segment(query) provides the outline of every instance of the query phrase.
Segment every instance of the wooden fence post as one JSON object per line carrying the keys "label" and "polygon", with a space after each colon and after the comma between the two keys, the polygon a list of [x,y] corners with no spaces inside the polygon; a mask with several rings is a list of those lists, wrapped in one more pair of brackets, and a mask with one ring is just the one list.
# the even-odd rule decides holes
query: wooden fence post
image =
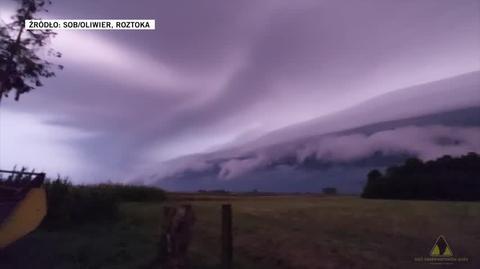
{"label": "wooden fence post", "polygon": [[222,269],[232,269],[233,253],[233,246],[232,223],[232,208],[230,204],[222,204],[222,234],[221,238],[222,242]]}
{"label": "wooden fence post", "polygon": [[164,208],[164,222],[163,231],[160,240],[159,247],[158,262],[161,266],[162,269],[185,269],[190,268],[188,257],[188,251],[193,232],[193,226],[195,222],[195,216],[191,205],[184,205],[178,208],[166,206]]}

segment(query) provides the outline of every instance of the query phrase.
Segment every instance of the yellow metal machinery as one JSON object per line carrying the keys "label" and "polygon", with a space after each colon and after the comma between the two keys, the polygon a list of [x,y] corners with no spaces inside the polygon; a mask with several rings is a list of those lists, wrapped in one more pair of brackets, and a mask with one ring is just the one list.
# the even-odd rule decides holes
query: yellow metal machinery
{"label": "yellow metal machinery", "polygon": [[46,192],[42,185],[45,179],[45,173],[34,173],[10,171],[0,170],[0,173],[4,173],[11,174],[10,179],[5,181],[0,181],[0,250],[31,232],[37,228],[45,216],[47,211],[47,207]]}

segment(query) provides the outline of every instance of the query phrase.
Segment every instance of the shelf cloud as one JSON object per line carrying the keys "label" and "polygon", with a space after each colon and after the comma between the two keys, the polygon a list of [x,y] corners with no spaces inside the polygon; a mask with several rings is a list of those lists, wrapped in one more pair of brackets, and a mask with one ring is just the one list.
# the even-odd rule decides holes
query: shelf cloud
{"label": "shelf cloud", "polygon": [[[49,18],[156,19],[156,31],[59,32],[51,45],[65,55],[60,61],[66,68],[54,78],[45,81],[45,86],[25,95],[19,103],[7,99],[1,102],[1,119],[21,113],[47,130],[61,128],[90,135],[77,137],[57,133],[41,146],[43,150],[68,141],[65,146],[76,155],[65,159],[70,168],[60,163],[46,168],[51,174],[61,170],[78,182],[86,181],[85,167],[95,164],[94,178],[117,179],[135,174],[140,168],[182,156],[207,152],[217,149],[241,145],[245,138],[259,137],[272,131],[308,120],[330,115],[386,93],[418,84],[431,82],[480,70],[479,2],[475,0],[440,0],[406,1],[386,0],[346,1],[331,0],[321,1],[301,0],[287,3],[276,1],[240,1],[235,3],[218,0],[205,2],[193,1],[142,1],[142,5],[129,1],[54,1],[48,14]],[[221,175],[226,178],[266,160],[259,156],[255,159],[225,163]],[[373,150],[380,140],[369,137],[346,136],[333,139],[347,143],[360,142],[367,146],[357,149],[359,153]],[[11,153],[9,148],[1,147],[2,155],[1,166],[12,164],[35,166],[36,162]],[[17,127],[11,126],[0,134],[15,133]],[[0,9],[15,7],[1,2]],[[54,151],[47,157],[55,163]],[[422,153],[435,155],[433,148]]]}

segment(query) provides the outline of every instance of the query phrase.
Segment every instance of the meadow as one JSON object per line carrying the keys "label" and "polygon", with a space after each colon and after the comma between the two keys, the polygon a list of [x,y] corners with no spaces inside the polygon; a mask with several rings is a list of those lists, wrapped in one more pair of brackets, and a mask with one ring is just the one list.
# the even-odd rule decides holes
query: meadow
{"label": "meadow", "polygon": [[444,234],[455,256],[468,256],[472,262],[462,265],[453,265],[445,268],[480,268],[480,202],[447,202],[425,201],[373,200],[344,196],[325,196],[307,195],[269,196],[186,194],[170,194],[167,202],[129,202],[120,204],[118,220],[82,224],[72,229],[39,229],[9,248],[2,254],[3,268],[157,268],[151,264],[156,259],[163,209],[166,204],[192,204],[196,215],[195,232],[190,251],[193,268],[219,269],[220,251],[220,204],[229,203],[233,206],[234,250],[234,268],[254,269],[287,268],[383,268],[434,268],[434,265],[413,263],[413,258],[419,256],[428,256],[436,238]]}

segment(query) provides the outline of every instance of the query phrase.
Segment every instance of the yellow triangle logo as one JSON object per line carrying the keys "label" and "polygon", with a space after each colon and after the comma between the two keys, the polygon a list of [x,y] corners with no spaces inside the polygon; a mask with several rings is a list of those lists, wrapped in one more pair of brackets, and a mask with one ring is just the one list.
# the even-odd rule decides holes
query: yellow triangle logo
{"label": "yellow triangle logo", "polygon": [[444,236],[442,235],[440,235],[435,242],[433,247],[430,253],[430,256],[439,257],[449,257],[453,256],[453,253],[451,249]]}

